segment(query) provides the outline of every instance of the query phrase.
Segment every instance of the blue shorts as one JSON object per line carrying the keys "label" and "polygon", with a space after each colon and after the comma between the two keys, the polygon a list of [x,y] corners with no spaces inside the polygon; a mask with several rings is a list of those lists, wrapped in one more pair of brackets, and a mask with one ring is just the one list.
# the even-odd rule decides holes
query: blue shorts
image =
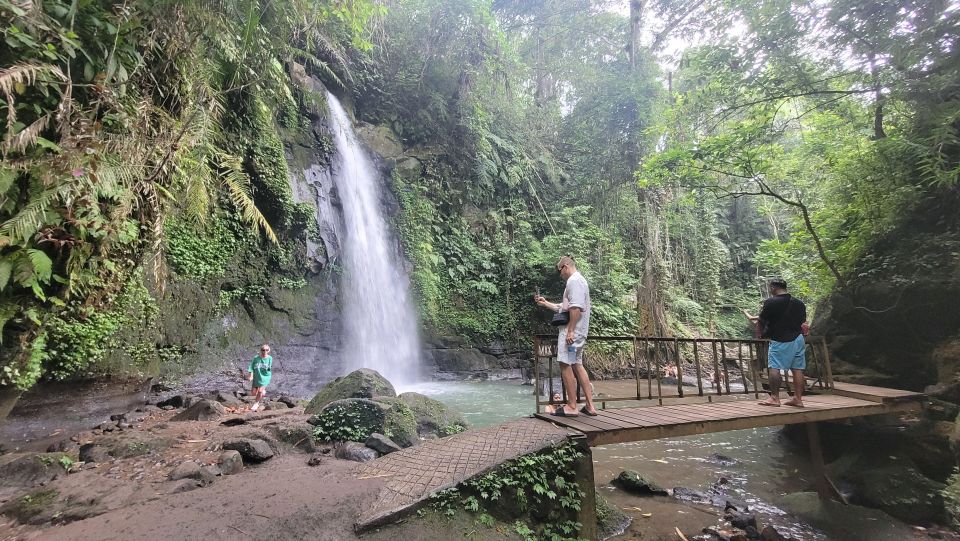
{"label": "blue shorts", "polygon": [[802,334],[791,342],[779,342],[771,340],[769,343],[768,356],[768,367],[772,369],[787,370],[795,369],[802,370],[806,368],[805,351],[805,341]]}

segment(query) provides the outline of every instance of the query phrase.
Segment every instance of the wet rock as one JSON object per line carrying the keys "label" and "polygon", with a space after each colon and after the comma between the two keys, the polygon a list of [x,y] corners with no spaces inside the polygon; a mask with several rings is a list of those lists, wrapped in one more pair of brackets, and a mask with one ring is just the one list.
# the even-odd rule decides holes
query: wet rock
{"label": "wet rock", "polygon": [[325,386],[317,393],[303,411],[307,414],[314,414],[318,413],[331,403],[338,400],[352,398],[364,398],[368,399],[381,396],[396,397],[396,392],[392,385],[384,377],[374,370],[364,368],[353,372],[345,376],[336,379]]}
{"label": "wet rock", "polygon": [[675,487],[672,492],[674,498],[686,501],[698,503],[712,503],[712,499],[705,493],[682,487]]}
{"label": "wet rock", "polygon": [[767,525],[761,530],[760,535],[760,539],[763,541],[788,541],[788,539],[777,531],[773,526]]}
{"label": "wet rock", "polygon": [[218,459],[218,463],[220,470],[223,475],[231,475],[239,473],[243,470],[243,462],[242,455],[236,450],[225,450],[220,455]]}
{"label": "wet rock", "polygon": [[747,538],[753,540],[760,539],[760,533],[755,526],[748,525],[744,530]]}
{"label": "wet rock", "polygon": [[378,433],[373,433],[366,439],[365,444],[369,448],[373,449],[383,455],[401,450],[401,447],[390,439],[383,435]]}
{"label": "wet rock", "polygon": [[755,515],[751,513],[741,513],[732,509],[731,509],[725,514],[724,518],[730,521],[731,525],[737,528],[745,530],[748,526],[757,527],[757,521]]}
{"label": "wet rock", "polygon": [[597,491],[595,495],[596,507],[597,532],[599,539],[607,539],[622,534],[631,523],[631,519],[619,508],[613,505],[609,502]]}
{"label": "wet rock", "polygon": [[616,478],[612,480],[612,484],[632,494],[648,496],[651,495],[666,495],[670,494],[666,490],[656,483],[633,470],[623,470]]}
{"label": "wet rock", "polygon": [[718,453],[714,453],[710,455],[709,454],[708,459],[710,462],[724,466],[729,466],[737,464],[737,460],[728,456]]}
{"label": "wet rock", "polygon": [[175,395],[171,397],[159,402],[157,402],[156,406],[162,409],[173,408],[180,408],[184,407],[187,400],[187,397],[184,395]]}
{"label": "wet rock", "polygon": [[245,461],[257,463],[267,460],[273,457],[274,453],[268,443],[261,439],[242,438],[226,442],[222,446],[224,450],[233,450],[238,451]]}
{"label": "wet rock", "polygon": [[468,427],[468,423],[460,413],[440,402],[418,393],[408,392],[399,395],[398,400],[407,405],[413,413],[417,426],[417,432],[421,438],[433,435],[442,437],[463,431]]}
{"label": "wet rock", "polygon": [[226,414],[226,409],[220,403],[206,399],[201,399],[182,412],[173,417],[170,421],[209,421],[218,420]]}
{"label": "wet rock", "polygon": [[105,462],[111,459],[107,449],[99,444],[89,443],[81,446],[79,450],[79,460],[86,463],[100,463]]}
{"label": "wet rock", "polygon": [[335,454],[336,458],[358,462],[366,462],[378,458],[378,453],[374,450],[362,444],[355,442],[346,442],[336,447]]}

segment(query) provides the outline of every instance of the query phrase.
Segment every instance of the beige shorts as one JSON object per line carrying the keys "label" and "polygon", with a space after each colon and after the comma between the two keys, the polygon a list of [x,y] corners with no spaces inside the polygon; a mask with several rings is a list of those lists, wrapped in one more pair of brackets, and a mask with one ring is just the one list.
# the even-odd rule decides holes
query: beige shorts
{"label": "beige shorts", "polygon": [[582,364],[583,360],[583,347],[575,347],[575,352],[568,351],[568,346],[566,346],[559,350],[557,358],[558,362],[569,365],[578,364]]}

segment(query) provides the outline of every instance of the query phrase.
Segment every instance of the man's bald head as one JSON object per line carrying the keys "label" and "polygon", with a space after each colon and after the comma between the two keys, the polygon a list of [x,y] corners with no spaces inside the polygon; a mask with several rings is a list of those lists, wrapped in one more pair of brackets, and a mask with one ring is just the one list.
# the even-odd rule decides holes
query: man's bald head
{"label": "man's bald head", "polygon": [[575,262],[573,258],[569,256],[562,256],[557,263],[556,267],[562,278],[566,280],[577,270]]}

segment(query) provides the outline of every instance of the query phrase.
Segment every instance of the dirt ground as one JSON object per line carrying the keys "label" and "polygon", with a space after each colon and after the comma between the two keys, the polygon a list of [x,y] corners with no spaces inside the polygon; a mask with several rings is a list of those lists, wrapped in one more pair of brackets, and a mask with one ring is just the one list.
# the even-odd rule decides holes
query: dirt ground
{"label": "dirt ground", "polygon": [[[301,434],[310,428],[300,408],[243,415],[245,423],[226,427],[218,421],[170,421],[181,410],[153,412],[129,429],[109,432],[88,431],[75,435],[64,454],[76,462],[79,445],[92,442],[117,455],[99,462],[69,464],[70,474],[56,469],[62,454],[10,453],[0,457],[0,467],[22,457],[38,457],[39,471],[51,470],[50,479],[34,476],[29,487],[0,486],[0,502],[33,501],[37,508],[22,516],[26,525],[7,515],[0,516],[0,540],[104,540],[201,539],[342,540],[359,539],[352,527],[362,508],[376,500],[383,480],[357,478],[354,473],[359,463],[334,458],[331,447],[302,441]],[[358,537],[369,541],[475,539],[480,541],[517,538],[507,527],[477,527],[467,515],[450,519],[429,513]],[[185,461],[212,466],[217,463],[223,441],[238,437],[260,438],[269,442],[276,456],[260,464],[248,464],[237,474],[219,476],[204,486],[190,480],[169,481],[171,471]]]}

